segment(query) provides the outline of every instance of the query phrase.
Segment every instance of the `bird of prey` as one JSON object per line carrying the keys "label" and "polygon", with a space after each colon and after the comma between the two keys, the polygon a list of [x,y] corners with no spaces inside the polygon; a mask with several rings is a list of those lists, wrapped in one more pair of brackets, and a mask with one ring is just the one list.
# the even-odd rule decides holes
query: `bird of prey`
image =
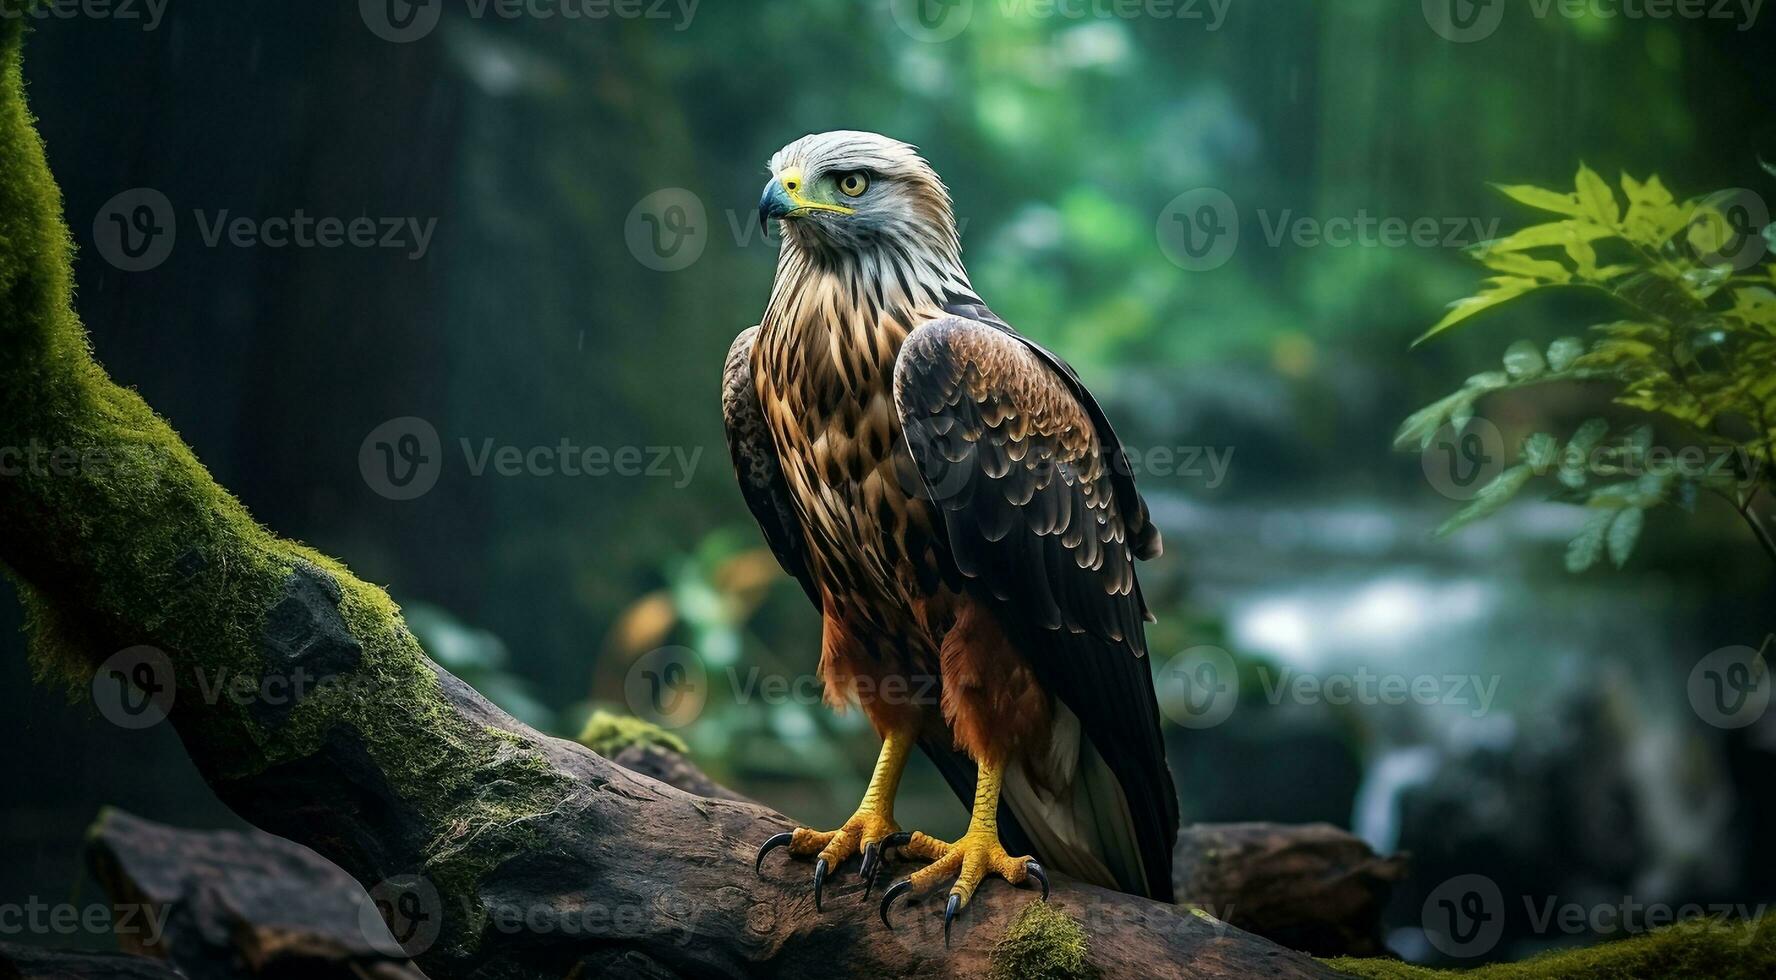
{"label": "bird of prey", "polygon": [[[1178,806],[1166,763],[1143,633],[1148,614],[1133,563],[1159,555],[1162,542],[1104,413],[1069,365],[995,316],[975,293],[964,265],[948,189],[910,144],[869,132],[839,131],[804,136],[772,156],[758,219],[781,221],[781,253],[764,318],[736,338],[726,359],[722,397],[727,436],[744,497],[774,554],[823,616],[819,670],[830,705],[859,704],[883,742],[878,761],[856,814],[835,830],[795,829],[764,842],[754,866],[775,846],[813,861],[815,906],[828,874],[859,854],[868,896],[888,848],[930,863],[887,887],[880,908],[885,924],[895,898],[949,883],[944,933],[987,875],[1049,888],[1045,865],[1085,881],[1169,902]],[[953,843],[901,830],[892,815],[896,788],[914,745],[928,754],[973,813],[965,834]]]}

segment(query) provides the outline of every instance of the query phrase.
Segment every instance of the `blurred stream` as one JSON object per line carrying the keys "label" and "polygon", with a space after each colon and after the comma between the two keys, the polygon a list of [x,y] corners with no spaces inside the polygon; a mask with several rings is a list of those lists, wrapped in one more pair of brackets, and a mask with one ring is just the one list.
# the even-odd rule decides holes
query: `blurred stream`
{"label": "blurred stream", "polygon": [[[1760,577],[1752,574],[1741,597],[1634,568],[1576,576],[1563,572],[1558,555],[1582,516],[1563,504],[1520,504],[1445,541],[1430,536],[1448,507],[1404,507],[1359,500],[1314,507],[1196,502],[1161,497],[1155,516],[1184,550],[1192,601],[1225,617],[1226,647],[1240,663],[1237,707],[1213,727],[1170,732],[1187,820],[1329,820],[1349,827],[1383,853],[1411,852],[1414,872],[1392,908],[1392,947],[1411,959],[1436,959],[1419,926],[1424,895],[1455,874],[1483,873],[1498,883],[1511,913],[1552,896],[1564,902],[1632,894],[1639,902],[1719,901],[1769,888],[1770,866],[1750,831],[1771,808],[1766,769],[1776,748],[1776,718],[1734,732],[1711,726],[1691,701],[1687,679],[1698,661],[1717,647],[1762,642],[1753,616]],[[1508,958],[1543,947],[1556,938],[1543,935],[1498,950]],[[1162,704],[1183,694],[1158,660]],[[1737,567],[1763,572],[1753,551]],[[1739,541],[1712,545],[1736,555]]]}

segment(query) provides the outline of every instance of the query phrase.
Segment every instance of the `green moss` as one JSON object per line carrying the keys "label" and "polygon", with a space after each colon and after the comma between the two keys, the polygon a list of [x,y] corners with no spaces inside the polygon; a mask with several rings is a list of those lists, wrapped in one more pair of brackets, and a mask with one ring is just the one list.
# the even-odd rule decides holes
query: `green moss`
{"label": "green moss", "polygon": [[1186,907],[1192,915],[1212,925],[1218,927],[1224,924],[1211,913],[1199,906],[1191,905]]}
{"label": "green moss", "polygon": [[1089,962],[1089,942],[1083,927],[1055,905],[1047,902],[1030,902],[1019,913],[995,947],[990,959],[990,977],[994,980],[1081,980],[1100,977],[1101,971]]}
{"label": "green moss", "polygon": [[1582,949],[1549,952],[1518,963],[1494,964],[1467,970],[1437,970],[1380,959],[1337,958],[1324,961],[1332,968],[1348,975],[1386,980],[1426,980],[1430,978],[1461,977],[1470,980],[1538,980],[1561,977],[1581,977],[1599,980],[1661,980],[1680,977],[1709,978],[1713,980],[1759,980],[1776,976],[1776,921],[1768,918],[1753,922],[1727,924],[1708,919],[1690,921],[1644,934]]}
{"label": "green moss", "polygon": [[679,736],[642,719],[596,709],[587,720],[576,740],[604,757],[612,757],[624,749],[636,745],[654,745],[682,754],[688,753],[688,746]]}

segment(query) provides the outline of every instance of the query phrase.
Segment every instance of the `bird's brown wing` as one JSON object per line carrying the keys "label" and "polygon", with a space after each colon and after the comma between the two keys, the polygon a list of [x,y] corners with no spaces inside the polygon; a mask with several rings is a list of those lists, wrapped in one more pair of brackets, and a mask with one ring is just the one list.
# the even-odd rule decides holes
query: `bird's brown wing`
{"label": "bird's brown wing", "polygon": [[1134,572],[1134,559],[1157,554],[1161,547],[1115,437],[1089,393],[1064,363],[976,306],[977,317],[951,315],[924,323],[908,337],[896,362],[895,393],[907,443],[943,525],[949,556],[969,589],[992,600],[1043,686],[1071,710],[1125,793],[1146,879],[1146,894],[1169,899],[1178,806],[1165,758],[1151,673],[1144,657],[1147,610]]}
{"label": "bird's brown wing", "polygon": [[794,511],[773,440],[753,381],[751,353],[759,327],[755,326],[742,331],[734,341],[727,356],[722,381],[723,411],[727,442],[745,502],[758,523],[771,550],[788,573],[797,580],[817,609],[821,607],[806,553],[806,541]]}

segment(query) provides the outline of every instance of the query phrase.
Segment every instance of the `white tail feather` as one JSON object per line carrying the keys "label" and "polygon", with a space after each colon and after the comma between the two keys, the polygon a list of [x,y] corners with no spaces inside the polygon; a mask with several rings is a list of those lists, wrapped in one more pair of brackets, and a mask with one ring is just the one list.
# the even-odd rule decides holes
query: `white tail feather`
{"label": "white tail feather", "polygon": [[1057,703],[1049,758],[1041,768],[1055,792],[1051,794],[1032,785],[1021,765],[1008,766],[1002,796],[1047,866],[1077,879],[1135,894],[1146,894],[1146,877],[1127,800],[1115,776],[1082,730],[1076,717],[1064,705]]}

